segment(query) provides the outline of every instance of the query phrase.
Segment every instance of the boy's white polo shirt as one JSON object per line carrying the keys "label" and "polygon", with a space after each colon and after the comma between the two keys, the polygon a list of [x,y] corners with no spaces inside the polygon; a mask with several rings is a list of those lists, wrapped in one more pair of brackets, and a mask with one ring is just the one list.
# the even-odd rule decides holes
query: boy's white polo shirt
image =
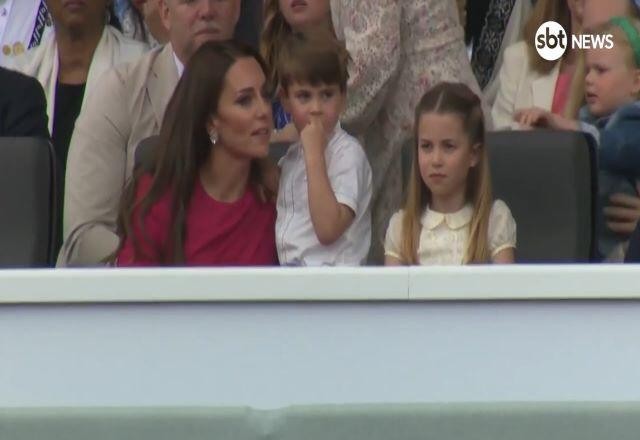
{"label": "boy's white polo shirt", "polygon": [[325,150],[325,159],[329,181],[338,202],[351,208],[355,214],[354,221],[338,240],[329,246],[322,245],[317,239],[309,211],[307,177],[301,142],[293,143],[279,162],[281,173],[277,202],[276,241],[279,260],[281,265],[304,265],[308,266],[329,265],[357,265],[364,264],[369,250],[371,238],[371,222],[370,207],[372,192],[371,169],[363,149],[357,140],[344,131],[338,124]]}

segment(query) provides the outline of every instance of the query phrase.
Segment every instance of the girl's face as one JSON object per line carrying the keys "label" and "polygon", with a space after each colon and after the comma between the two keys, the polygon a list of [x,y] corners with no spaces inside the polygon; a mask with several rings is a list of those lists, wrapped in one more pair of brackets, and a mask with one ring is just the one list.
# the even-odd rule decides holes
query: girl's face
{"label": "girl's face", "polygon": [[635,101],[640,91],[640,70],[634,66],[630,66],[625,52],[631,49],[614,43],[614,47],[610,49],[590,49],[586,51],[585,58],[586,63],[585,96],[587,105],[591,113],[597,117],[609,115],[622,105]]}
{"label": "girl's face", "polygon": [[288,24],[295,30],[303,30],[306,28],[321,25],[329,20],[330,14],[330,7],[329,0],[278,0],[279,4],[279,8]]}
{"label": "girl's face", "polygon": [[443,113],[427,112],[420,117],[418,128],[418,161],[421,178],[432,194],[432,209],[441,210],[440,206],[450,206],[452,201],[461,205],[455,208],[460,209],[464,203],[467,179],[470,169],[478,163],[479,151],[478,146],[472,146],[469,138],[464,130],[462,118],[458,115],[453,113]]}
{"label": "girl's face", "polygon": [[207,126],[207,131],[211,134],[214,130],[218,136],[219,141],[216,146],[223,148],[233,156],[248,159],[267,157],[270,138],[273,129],[272,124],[271,106],[267,89],[265,74],[257,61],[253,58],[241,58],[232,65],[226,74],[224,86],[218,103],[217,114],[211,117]]}

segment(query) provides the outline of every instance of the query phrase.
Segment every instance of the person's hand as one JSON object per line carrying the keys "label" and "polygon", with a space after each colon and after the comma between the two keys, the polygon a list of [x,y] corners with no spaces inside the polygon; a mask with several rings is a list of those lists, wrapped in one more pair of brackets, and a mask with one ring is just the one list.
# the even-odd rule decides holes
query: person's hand
{"label": "person's hand", "polygon": [[514,116],[514,120],[518,122],[523,129],[542,128],[550,128],[564,130],[578,130],[578,122],[536,107],[518,110]]}
{"label": "person's hand", "polygon": [[[619,193],[615,193],[610,198],[610,205],[604,208],[604,212],[606,217],[608,227],[614,232],[628,236],[634,231],[640,218],[640,197]],[[640,183],[636,183],[636,189],[640,194]]]}
{"label": "person's hand", "polygon": [[271,138],[270,143],[286,143],[290,144],[295,142],[299,140],[299,135],[294,124],[290,122],[281,129],[273,132]]}
{"label": "person's hand", "polygon": [[549,112],[536,107],[531,108],[523,109],[517,111],[514,116],[514,120],[520,124],[523,129],[533,129],[531,128],[546,126],[549,118],[548,117]]}
{"label": "person's hand", "polygon": [[300,134],[302,145],[306,158],[314,158],[320,155],[324,155],[324,151],[328,141],[326,133],[322,119],[318,116],[311,116],[308,124],[303,129]]}

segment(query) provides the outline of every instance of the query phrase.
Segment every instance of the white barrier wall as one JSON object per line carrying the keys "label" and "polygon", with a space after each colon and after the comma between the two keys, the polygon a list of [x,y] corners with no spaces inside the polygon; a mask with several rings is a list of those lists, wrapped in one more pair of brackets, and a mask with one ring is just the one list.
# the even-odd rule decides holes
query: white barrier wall
{"label": "white barrier wall", "polygon": [[[292,404],[386,402],[515,401],[640,401],[640,270],[634,267],[549,267],[540,266],[503,268],[359,269],[278,269],[274,270],[0,271],[0,407],[67,406],[207,405],[247,405],[259,408],[274,408]],[[445,297],[459,301],[431,301]]]}

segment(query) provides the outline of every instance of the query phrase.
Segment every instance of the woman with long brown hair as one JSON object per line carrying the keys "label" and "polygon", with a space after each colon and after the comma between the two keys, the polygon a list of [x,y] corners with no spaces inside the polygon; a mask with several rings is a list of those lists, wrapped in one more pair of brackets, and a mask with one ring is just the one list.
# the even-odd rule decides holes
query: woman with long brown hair
{"label": "woman with long brown hair", "polygon": [[123,241],[117,256],[117,266],[163,265],[276,265],[275,234],[275,208],[272,195],[266,188],[256,160],[267,156],[272,125],[270,105],[264,63],[253,49],[237,43],[204,43],[191,58],[166,110],[152,164],[137,171],[125,191],[119,219],[119,231]]}
{"label": "woman with long brown hair", "polygon": [[582,22],[583,0],[538,0],[523,30],[522,40],[508,47],[505,51],[503,63],[498,76],[500,85],[492,110],[494,128],[500,129],[509,127],[519,129],[520,125],[518,110],[534,106],[558,114],[577,113],[570,102],[570,96],[572,79],[577,67],[579,58],[577,50],[568,49],[558,61],[548,61],[539,56],[534,45],[535,36],[539,26],[548,21],[554,21],[560,24],[568,35],[580,33]]}

